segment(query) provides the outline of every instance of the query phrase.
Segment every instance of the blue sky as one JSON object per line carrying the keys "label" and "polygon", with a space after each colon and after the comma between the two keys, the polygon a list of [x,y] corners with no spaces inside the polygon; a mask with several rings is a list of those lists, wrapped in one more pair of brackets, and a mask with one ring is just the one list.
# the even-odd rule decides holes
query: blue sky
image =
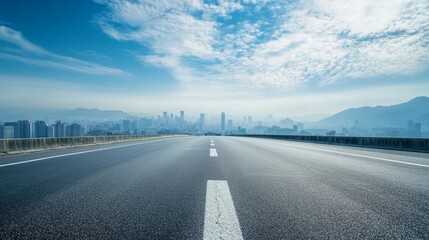
{"label": "blue sky", "polygon": [[222,111],[237,115],[259,115],[274,114],[280,117],[290,116],[295,117],[318,113],[333,113],[346,108],[367,105],[387,105],[401,102],[429,93],[429,2],[424,0],[404,1],[327,1],[323,0],[307,1],[246,0],[238,1],[167,0],[149,1],[102,0],[90,1],[38,1],[4,0],[0,5],[0,105],[59,108],[92,107],[104,109],[118,109],[130,112],[158,113],[162,111],[177,112],[182,109],[192,114],[203,112],[215,114]]}

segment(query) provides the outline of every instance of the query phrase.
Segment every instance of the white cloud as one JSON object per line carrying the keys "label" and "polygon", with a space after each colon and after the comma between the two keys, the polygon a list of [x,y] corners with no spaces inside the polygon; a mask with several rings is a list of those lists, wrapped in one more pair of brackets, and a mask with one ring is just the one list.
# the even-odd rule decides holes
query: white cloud
{"label": "white cloud", "polygon": [[4,26],[0,26],[0,41],[8,42],[18,48],[13,49],[7,49],[0,53],[0,58],[8,60],[17,61],[25,63],[44,67],[60,69],[96,75],[104,75],[127,76],[128,74],[119,69],[109,67],[94,63],[89,62],[66,56],[55,54],[43,48],[32,43],[24,38],[21,33],[13,29]]}
{"label": "white cloud", "polygon": [[308,6],[309,9],[318,13],[320,18],[327,18],[330,25],[322,29],[331,28],[331,27],[337,31],[347,31],[349,34],[364,37],[370,35],[375,35],[402,30],[408,30],[411,28],[422,26],[416,26],[416,22],[425,15],[428,5],[426,1],[395,0],[375,1],[366,0],[360,1],[345,0],[345,1],[318,0],[311,3],[314,6]]}
{"label": "white cloud", "polygon": [[413,73],[427,68],[429,61],[428,37],[429,33],[429,4],[424,1],[329,1],[319,0],[306,5],[291,14],[292,21],[285,22],[282,31],[293,32],[300,32],[308,35],[316,41],[322,41],[328,37],[333,37],[332,41],[323,49],[314,52],[310,60],[321,60],[323,64],[326,56],[324,50],[328,49],[333,52],[328,55],[341,54],[332,65],[322,66],[330,75],[320,75],[322,84],[330,83],[344,79],[394,75],[408,73]]}
{"label": "white cloud", "polygon": [[20,32],[14,30],[5,26],[0,26],[0,40],[11,43],[18,46],[24,50],[38,54],[45,54],[48,52],[47,51],[33,44],[25,39]]}
{"label": "white cloud", "polygon": [[[299,2],[286,7],[283,1],[221,1],[209,4],[199,0],[179,1],[148,1],[107,0],[103,2],[109,6],[109,12],[97,20],[100,26],[112,38],[123,41],[135,41],[150,48],[150,52],[144,56],[136,56],[143,62],[166,68],[181,82],[194,84],[221,83],[252,87],[294,89],[310,84],[331,84],[337,82],[372,77],[415,73],[427,68],[429,64],[429,2],[424,0],[393,0],[371,1],[316,0]],[[235,19],[233,13],[241,15]]]}

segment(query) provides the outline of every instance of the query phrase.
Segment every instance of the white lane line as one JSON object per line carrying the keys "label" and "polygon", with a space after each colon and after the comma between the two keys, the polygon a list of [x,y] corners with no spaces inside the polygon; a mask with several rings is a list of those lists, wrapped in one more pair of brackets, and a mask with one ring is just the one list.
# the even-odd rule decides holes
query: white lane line
{"label": "white lane line", "polygon": [[46,157],[39,158],[28,160],[17,162],[16,162],[5,164],[0,165],[0,168],[10,166],[22,164],[34,162],[46,160],[56,158],[76,155],[88,153],[102,151],[113,149],[126,147],[143,144],[151,143],[168,140],[166,139],[161,139],[163,140],[148,141],[137,143],[125,145],[110,147],[98,149],[84,151],[71,153],[58,155]]}
{"label": "white lane line", "polygon": [[239,222],[234,205],[227,181],[208,180],[207,183],[205,210],[204,229],[203,238],[205,240],[223,239],[228,240],[241,240],[243,238]]}
{"label": "white lane line", "polygon": [[218,154],[215,148],[210,148],[210,151],[209,156],[212,157],[218,157]]}
{"label": "white lane line", "polygon": [[366,158],[382,161],[398,163],[408,165],[417,166],[422,167],[429,168],[429,165],[420,164],[416,163],[407,162],[396,160],[389,159],[377,157],[370,156],[357,154],[342,152],[330,150],[323,149],[317,148],[307,147],[282,143],[277,143],[275,144],[285,145],[290,147],[294,147],[312,150],[320,151],[324,152],[333,153],[344,155],[357,157]]}
{"label": "white lane line", "polygon": [[211,143],[210,146],[215,146],[215,144],[213,143]]}

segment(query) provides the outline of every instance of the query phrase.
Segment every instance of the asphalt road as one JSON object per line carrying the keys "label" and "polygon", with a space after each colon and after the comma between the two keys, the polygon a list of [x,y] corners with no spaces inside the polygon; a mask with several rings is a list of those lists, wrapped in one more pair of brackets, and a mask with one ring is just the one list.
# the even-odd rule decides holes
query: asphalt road
{"label": "asphalt road", "polygon": [[232,137],[182,137],[138,143],[131,143],[36,153],[0,158],[0,239],[429,239],[429,154],[326,145],[286,141]]}

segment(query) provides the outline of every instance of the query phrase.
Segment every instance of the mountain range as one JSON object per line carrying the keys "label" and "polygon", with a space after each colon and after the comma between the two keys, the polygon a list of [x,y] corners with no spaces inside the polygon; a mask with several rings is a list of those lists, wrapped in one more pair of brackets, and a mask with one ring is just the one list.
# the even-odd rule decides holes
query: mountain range
{"label": "mountain range", "polygon": [[389,106],[385,106],[350,108],[318,121],[318,125],[330,127],[342,127],[354,125],[357,120],[362,126],[369,127],[407,127],[408,120],[412,120],[416,122],[420,122],[426,129],[429,125],[429,97],[421,96],[422,97],[417,97],[407,102]]}

